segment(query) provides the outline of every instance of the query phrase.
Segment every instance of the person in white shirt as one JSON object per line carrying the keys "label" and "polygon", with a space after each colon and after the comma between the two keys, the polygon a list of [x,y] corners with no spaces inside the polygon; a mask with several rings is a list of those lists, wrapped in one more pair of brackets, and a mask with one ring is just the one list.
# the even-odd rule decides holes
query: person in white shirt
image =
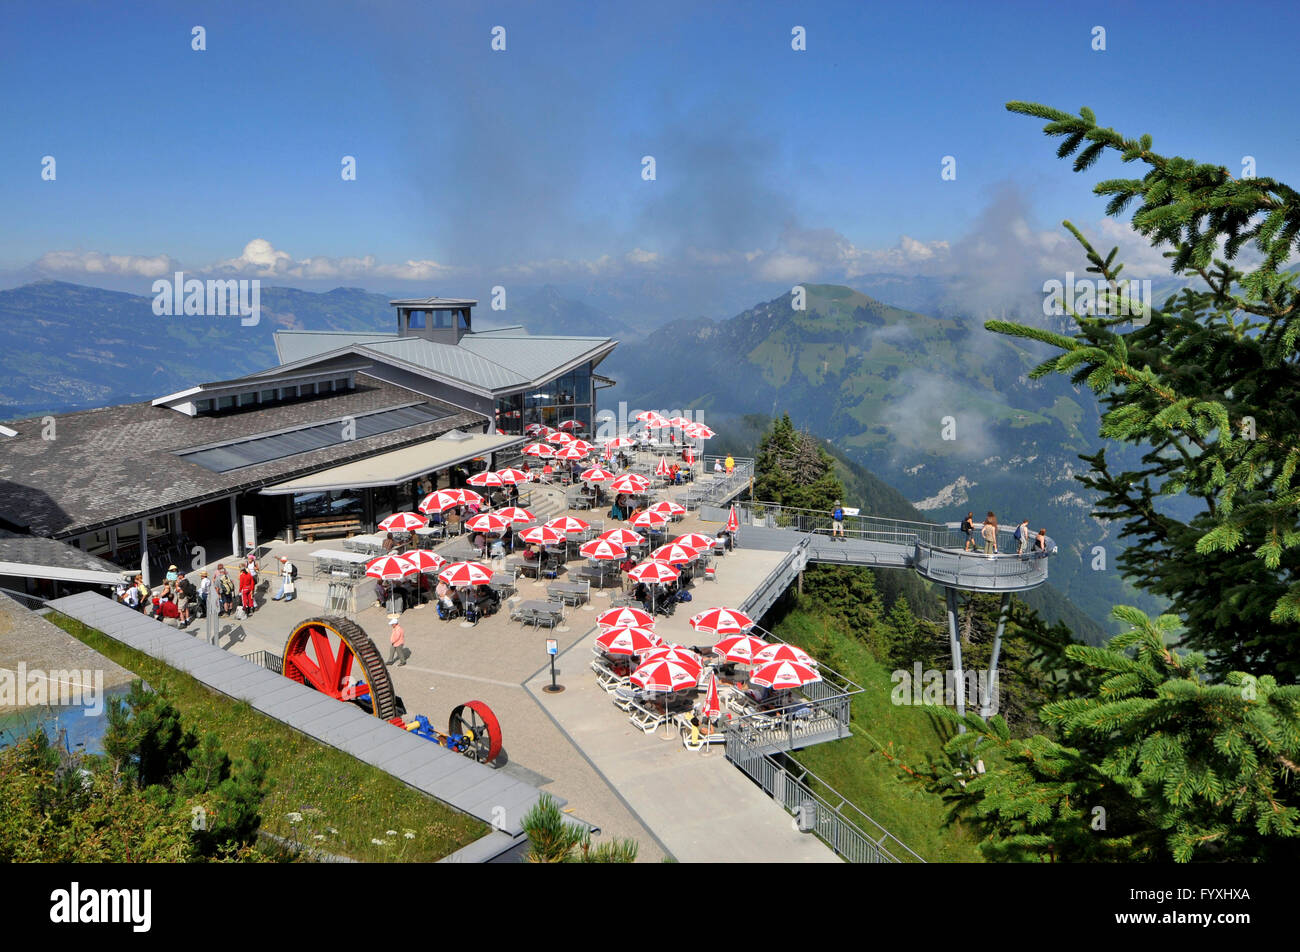
{"label": "person in white shirt", "polygon": [[292,601],[296,596],[294,577],[296,570],[292,562],[285,557],[280,556],[282,579],[281,586],[274,600]]}

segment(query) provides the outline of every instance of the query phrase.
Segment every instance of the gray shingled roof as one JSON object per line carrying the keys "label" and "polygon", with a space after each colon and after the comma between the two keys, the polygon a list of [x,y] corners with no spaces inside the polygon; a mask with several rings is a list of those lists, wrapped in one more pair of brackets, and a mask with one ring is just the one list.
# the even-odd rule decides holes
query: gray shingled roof
{"label": "gray shingled roof", "polygon": [[51,539],[19,534],[0,529],[0,563],[17,563],[110,572],[119,577],[122,571],[118,566],[84,552],[72,545]]}
{"label": "gray shingled roof", "polygon": [[[0,515],[40,536],[70,536],[158,512],[300,476],[334,465],[430,438],[455,428],[474,429],[486,423],[482,416],[359,373],[356,389],[301,402],[267,406],[231,414],[189,417],[174,410],[142,402],[60,415],[55,418],[55,440],[43,440],[41,418],[9,423],[19,434],[0,441]],[[450,414],[440,420],[218,474],[174,456],[176,451],[413,403],[424,400]]]}

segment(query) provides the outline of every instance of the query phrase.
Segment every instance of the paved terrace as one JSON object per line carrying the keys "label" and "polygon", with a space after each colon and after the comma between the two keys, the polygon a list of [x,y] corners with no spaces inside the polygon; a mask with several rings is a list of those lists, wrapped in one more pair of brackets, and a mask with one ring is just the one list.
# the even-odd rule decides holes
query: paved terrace
{"label": "paved terrace", "polygon": [[[508,606],[473,627],[460,620],[441,621],[432,606],[408,609],[400,618],[411,654],[408,665],[389,668],[396,688],[410,714],[423,713],[441,727],[454,706],[474,698],[492,707],[503,727],[503,772],[566,800],[566,810],[602,828],[601,838],[629,836],[640,841],[640,860],[654,862],[669,854],[683,862],[839,861],[813,835],[797,833],[789,815],[727,761],[720,747],[707,754],[684,750],[676,731],[647,736],[636,730],[597,685],[589,667],[595,615],[609,606],[612,590],[592,592],[591,605],[566,608],[564,621],[552,632],[509,621]],[[262,649],[281,656],[290,628],[303,619],[323,612],[325,580],[314,580],[311,550],[341,547],[336,539],[271,545],[256,612],[235,631],[232,622],[220,644],[244,656]],[[717,560],[717,582],[696,580],[693,601],[656,625],[665,638],[689,645],[709,640],[686,624],[693,613],[719,604],[737,608],[789,553],[740,547]],[[352,617],[387,654],[387,609],[373,604],[373,581],[364,579],[357,590],[365,596]],[[272,601],[278,582],[270,568],[281,553],[290,556],[300,568],[299,596],[292,604]],[[551,637],[559,640],[558,681],[567,689],[557,696],[541,693],[551,676],[544,642]],[[532,511],[554,514],[563,506],[563,491],[554,487],[535,487]],[[721,527],[692,513],[670,526],[670,537],[697,530],[716,533]],[[546,598],[545,584],[521,577],[517,598]],[[694,485],[661,490],[657,498],[677,498],[713,479],[707,474]],[[463,556],[468,547],[462,536],[438,547],[449,558]],[[613,528],[607,510],[568,513]],[[202,638],[202,622],[193,622],[187,630]]]}

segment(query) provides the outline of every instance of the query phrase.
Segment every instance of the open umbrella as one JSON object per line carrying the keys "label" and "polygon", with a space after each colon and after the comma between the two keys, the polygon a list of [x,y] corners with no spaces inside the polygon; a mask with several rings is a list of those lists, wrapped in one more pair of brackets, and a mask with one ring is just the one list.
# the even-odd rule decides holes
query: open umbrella
{"label": "open umbrella", "polygon": [[669,660],[695,670],[697,679],[703,670],[703,663],[697,654],[690,649],[680,645],[663,643],[650,649],[642,655],[642,663],[657,660]]}
{"label": "open umbrella", "polygon": [[561,423],[559,427],[561,429],[570,431],[585,428],[585,423],[577,420],[570,420]]}
{"label": "open umbrella", "polygon": [[675,566],[684,565],[698,558],[699,554],[698,550],[671,543],[651,551],[651,558]]}
{"label": "open umbrella", "polygon": [[498,513],[483,513],[469,519],[466,523],[466,527],[473,531],[491,534],[504,532],[510,524],[510,520],[504,518]]}
{"label": "open umbrella", "polygon": [[596,644],[609,654],[639,655],[661,644],[661,639],[654,631],[646,627],[632,626],[607,628],[596,639]]}
{"label": "open umbrella", "polygon": [[819,672],[810,666],[788,661],[777,661],[755,668],[750,677],[750,682],[776,690],[785,690],[799,687],[823,679]]}
{"label": "open umbrella", "polygon": [[427,495],[419,504],[417,508],[423,513],[441,512],[464,504],[463,497],[456,490],[439,490]]}
{"label": "open umbrella", "polygon": [[558,532],[567,534],[574,533],[583,532],[590,529],[590,524],[578,518],[567,516],[562,516],[545,523],[545,527],[554,529]]}
{"label": "open umbrella", "polygon": [[448,564],[437,576],[449,585],[460,587],[471,585],[486,584],[491,580],[492,574],[491,569],[481,563],[470,561],[464,561]]}
{"label": "open umbrella", "polygon": [[684,434],[693,439],[709,439],[716,435],[711,429],[702,423],[693,423],[683,428]]}
{"label": "open umbrella", "polygon": [[642,664],[629,676],[632,683],[646,691],[664,693],[671,693],[698,685],[699,671],[670,660],[658,660]]}
{"label": "open umbrella", "polygon": [[818,662],[801,649],[792,645],[781,643],[768,645],[754,656],[755,665],[786,661],[807,666],[817,666]]}
{"label": "open umbrella", "polygon": [[505,482],[498,473],[490,470],[486,470],[469,477],[467,481],[469,485],[479,487],[489,487],[493,488],[505,486]]}
{"label": "open umbrella", "polygon": [[527,435],[535,435],[544,429],[543,424],[536,422],[528,424],[523,431]]}
{"label": "open umbrella", "polygon": [[533,443],[526,445],[522,451],[525,455],[534,456],[540,458],[548,458],[554,456],[555,448],[546,443]]}
{"label": "open umbrella", "polygon": [[582,545],[579,550],[580,554],[589,559],[608,560],[621,560],[627,556],[627,549],[614,541],[596,538]]}
{"label": "open umbrella", "polygon": [[768,643],[754,636],[742,634],[738,634],[722,638],[714,646],[714,652],[723,657],[726,661],[738,664],[753,665],[755,654],[767,647]]}
{"label": "open umbrella", "polygon": [[639,582],[655,583],[660,584],[675,580],[680,574],[678,570],[669,564],[661,561],[648,560],[634,567],[629,573],[629,577]]}
{"label": "open umbrella", "polygon": [[715,541],[713,537],[696,532],[683,535],[672,540],[675,544],[683,545],[702,550],[708,550],[713,548]]}
{"label": "open umbrella", "polygon": [[525,524],[531,522],[536,518],[532,512],[525,508],[510,506],[499,510],[494,514],[512,524]]}
{"label": "open umbrella", "polygon": [[496,471],[496,475],[506,484],[519,484],[527,482],[530,474],[521,470],[510,468],[500,470]]}
{"label": "open umbrella", "polygon": [[[396,581],[416,573],[418,570],[412,562],[401,556],[384,555],[373,560],[367,564],[366,575],[383,581]],[[389,597],[389,609],[390,613],[394,611],[393,592],[390,586]]]}
{"label": "open umbrella", "polygon": [[600,482],[614,480],[618,475],[598,466],[596,466],[582,472],[580,476],[581,479],[588,482]]}
{"label": "open umbrella", "polygon": [[737,634],[750,628],[755,624],[755,620],[742,611],[720,607],[704,610],[689,618],[689,624],[696,630],[710,633],[716,636]]}
{"label": "open umbrella", "polygon": [[420,573],[437,572],[447,565],[447,560],[442,556],[431,550],[417,549],[400,557],[412,563]]}
{"label": "open umbrella", "polygon": [[544,546],[561,545],[567,540],[564,534],[548,526],[544,525],[524,530],[518,536],[526,542]]}
{"label": "open umbrella", "polygon": [[643,422],[658,428],[667,425],[667,422],[663,416],[654,410],[646,410],[635,415],[634,419],[639,422]]}
{"label": "open umbrella", "polygon": [[575,438],[570,434],[560,430],[554,430],[549,432],[546,438],[548,442],[556,444],[565,444],[573,441]]}
{"label": "open umbrella", "polygon": [[400,531],[406,532],[425,527],[428,522],[426,517],[415,513],[407,512],[398,512],[386,518],[378,524],[379,531],[386,532]]}
{"label": "open umbrella", "polygon": [[652,628],[654,624],[654,617],[642,610],[630,607],[622,607],[607,610],[596,618],[597,625],[603,629],[619,627],[637,627]]}
{"label": "open umbrella", "polygon": [[589,455],[590,450],[576,442],[565,445],[554,454],[554,458],[565,461],[580,460]]}
{"label": "open umbrella", "polygon": [[634,438],[627,436],[619,436],[606,441],[604,445],[607,450],[614,451],[635,446],[637,442]]}
{"label": "open umbrella", "polygon": [[625,547],[632,547],[641,545],[646,542],[645,537],[631,530],[624,528],[616,528],[601,533],[598,538],[615,542]]}
{"label": "open umbrella", "polygon": [[612,480],[609,487],[611,491],[618,493],[627,493],[638,494],[643,493],[649,488],[650,482],[646,477],[633,473],[625,473]]}
{"label": "open umbrella", "polygon": [[632,520],[631,525],[639,527],[656,528],[665,526],[668,522],[669,518],[661,513],[647,510],[640,513]]}
{"label": "open umbrella", "polygon": [[660,513],[671,518],[671,517],[685,514],[686,510],[683,506],[670,500],[662,500],[648,507],[648,511]]}

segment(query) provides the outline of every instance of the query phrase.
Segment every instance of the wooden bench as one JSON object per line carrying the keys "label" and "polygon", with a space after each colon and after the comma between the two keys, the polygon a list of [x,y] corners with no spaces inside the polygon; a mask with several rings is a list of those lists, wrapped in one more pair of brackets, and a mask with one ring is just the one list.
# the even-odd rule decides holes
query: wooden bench
{"label": "wooden bench", "polygon": [[317,535],[333,535],[342,534],[351,535],[361,531],[362,523],[359,517],[326,517],[298,521],[297,533],[302,535],[308,543],[314,542]]}

